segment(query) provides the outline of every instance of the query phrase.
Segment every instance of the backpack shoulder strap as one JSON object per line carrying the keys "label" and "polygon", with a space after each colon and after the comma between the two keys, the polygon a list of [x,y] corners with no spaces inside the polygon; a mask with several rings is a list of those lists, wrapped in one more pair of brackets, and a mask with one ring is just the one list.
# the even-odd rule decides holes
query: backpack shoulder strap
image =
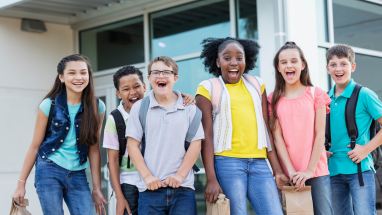
{"label": "backpack shoulder strap", "polygon": [[[201,120],[202,116],[202,113],[199,108],[196,108],[196,111],[194,116],[189,126],[186,136],[185,143],[184,148],[185,146],[185,151],[187,151],[190,145],[192,140],[195,136],[197,132],[200,125]],[[200,170],[199,168],[195,163],[192,168],[193,168],[194,172],[199,172]]]}
{"label": "backpack shoulder strap", "polygon": [[[201,121],[202,115],[202,113],[199,108],[196,108],[196,111],[194,116],[191,122],[186,135],[186,140],[187,142],[191,142],[193,137],[195,136],[197,132]],[[188,146],[186,149],[187,150]]]}
{"label": "backpack shoulder strap", "polygon": [[[356,84],[352,93],[349,99],[347,100],[345,108],[345,120],[348,134],[350,138],[350,145],[352,150],[355,146],[357,137],[358,137],[358,129],[356,123],[355,114],[356,116],[356,107],[360,90],[361,90],[361,86],[357,84]],[[364,182],[363,178],[362,173],[361,163],[357,163],[357,172],[359,183],[360,186],[364,186]]]}
{"label": "backpack shoulder strap", "polygon": [[261,99],[261,86],[260,81],[256,78],[258,77],[254,76],[248,74],[244,74],[243,77],[254,87],[258,94]]}
{"label": "backpack shoulder strap", "polygon": [[352,93],[349,99],[347,100],[345,108],[345,118],[348,134],[351,140],[351,144],[354,144],[354,145],[351,145],[352,148],[354,148],[356,139],[358,136],[358,131],[355,119],[356,109],[358,98],[361,87],[360,85],[356,84]]}
{"label": "backpack shoulder strap", "polygon": [[[325,148],[328,152],[331,146],[331,135],[330,118],[330,110],[326,115],[326,119],[325,136]],[[326,93],[329,94],[329,91]],[[330,105],[329,103],[329,107],[330,109]]]}
{"label": "backpack shoulder strap", "polygon": [[122,158],[126,150],[126,138],[125,136],[126,126],[125,122],[121,113],[118,109],[116,109],[112,111],[111,114],[114,119],[116,127],[118,137],[119,145],[119,163],[121,166],[122,160]]}
{"label": "backpack shoulder strap", "polygon": [[145,127],[146,123],[147,113],[149,109],[150,101],[150,96],[147,96],[142,99],[141,104],[139,111],[139,120],[141,124],[142,128],[143,134],[141,141],[141,150],[142,156],[144,156],[145,148]]}
{"label": "backpack shoulder strap", "polygon": [[223,87],[221,81],[218,79],[220,78],[211,78],[209,80],[211,84],[211,102],[214,112],[216,113],[220,112],[220,103],[221,105]]}

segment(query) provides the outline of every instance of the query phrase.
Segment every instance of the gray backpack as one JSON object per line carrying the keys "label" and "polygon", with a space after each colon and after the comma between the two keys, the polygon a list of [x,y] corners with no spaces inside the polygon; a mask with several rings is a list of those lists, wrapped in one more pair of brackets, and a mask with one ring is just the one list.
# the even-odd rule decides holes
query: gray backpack
{"label": "gray backpack", "polygon": [[[139,120],[142,126],[143,134],[141,142],[141,153],[144,158],[146,144],[145,141],[145,134],[146,120],[148,109],[149,111],[150,98],[151,97],[147,96],[142,99],[142,100],[139,112]],[[201,111],[197,108],[196,107],[196,111],[188,129],[185,140],[184,147],[186,151],[189,147],[193,137],[195,136],[199,127],[201,121],[202,115]],[[192,169],[196,172],[200,171],[200,170],[195,164]]]}

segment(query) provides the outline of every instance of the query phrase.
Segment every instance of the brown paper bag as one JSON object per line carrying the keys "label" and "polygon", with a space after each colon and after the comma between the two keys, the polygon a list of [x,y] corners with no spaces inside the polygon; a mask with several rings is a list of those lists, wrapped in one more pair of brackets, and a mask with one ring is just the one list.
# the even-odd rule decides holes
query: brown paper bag
{"label": "brown paper bag", "polygon": [[291,186],[284,186],[282,190],[282,194],[283,208],[286,214],[287,215],[314,215],[313,204],[311,194],[311,187],[309,186],[304,187],[303,189],[299,191],[295,191],[295,187]]}
{"label": "brown paper bag", "polygon": [[230,215],[230,206],[229,199],[224,196],[226,195],[222,194],[219,194],[218,199],[216,202],[217,203],[212,203],[206,202],[207,210],[206,215]]}
{"label": "brown paper bag", "polygon": [[10,215],[31,215],[31,213],[26,209],[26,206],[30,205],[29,204],[29,203],[28,199],[24,199],[25,206],[23,207],[24,206],[19,206],[17,203],[12,200],[11,210],[10,211]]}

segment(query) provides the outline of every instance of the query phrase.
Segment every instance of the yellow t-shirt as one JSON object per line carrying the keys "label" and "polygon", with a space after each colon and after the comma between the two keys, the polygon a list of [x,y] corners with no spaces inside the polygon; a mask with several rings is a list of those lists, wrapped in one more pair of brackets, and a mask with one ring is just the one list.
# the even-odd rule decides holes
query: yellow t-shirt
{"label": "yellow t-shirt", "polygon": [[[267,158],[266,148],[259,150],[258,147],[258,129],[257,124],[256,115],[252,98],[244,83],[241,79],[238,83],[234,84],[225,84],[230,96],[231,113],[232,121],[232,149],[224,151],[220,153],[214,154],[224,156],[240,158]],[[206,88],[200,85],[197,90],[196,94],[201,95],[210,100],[211,100],[211,96]],[[261,93],[265,92],[264,91],[264,85],[261,86]]]}

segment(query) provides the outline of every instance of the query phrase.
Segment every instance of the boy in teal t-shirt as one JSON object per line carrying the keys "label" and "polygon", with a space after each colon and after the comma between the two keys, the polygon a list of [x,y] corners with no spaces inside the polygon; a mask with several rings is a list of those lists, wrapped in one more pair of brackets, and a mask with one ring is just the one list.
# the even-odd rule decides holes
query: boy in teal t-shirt
{"label": "boy in teal t-shirt", "polygon": [[[331,177],[332,195],[334,214],[376,214],[375,201],[376,195],[373,162],[370,153],[382,143],[382,131],[378,132],[374,138],[370,141],[370,126],[373,119],[382,124],[382,103],[374,92],[366,87],[362,87],[359,94],[355,115],[356,123],[358,130],[358,136],[354,149],[350,149],[350,139],[347,132],[345,117],[345,110],[346,102],[350,97],[356,84],[351,78],[351,74],[356,70],[355,56],[354,52],[350,46],[344,45],[337,45],[330,48],[327,53],[327,69],[332,78],[335,82],[335,86],[329,91],[329,95],[332,99],[330,116],[331,140],[332,145],[329,151],[329,169]],[[361,163],[362,174],[364,182],[364,186],[360,185],[357,172],[357,163]]]}

